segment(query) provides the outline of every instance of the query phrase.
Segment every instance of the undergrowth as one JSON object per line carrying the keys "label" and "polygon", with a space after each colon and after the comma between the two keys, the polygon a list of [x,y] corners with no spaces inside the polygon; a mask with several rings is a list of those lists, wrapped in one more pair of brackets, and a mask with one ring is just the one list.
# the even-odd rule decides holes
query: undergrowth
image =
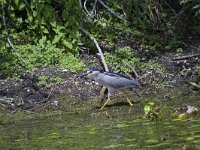
{"label": "undergrowth", "polygon": [[10,77],[19,78],[19,77],[24,75],[28,72],[34,73],[37,69],[39,67],[48,67],[51,65],[58,65],[64,69],[67,69],[72,72],[77,72],[85,69],[87,67],[82,63],[84,62],[80,61],[77,54],[76,55],[71,53],[66,52],[55,45],[50,42],[52,41],[47,40],[45,36],[43,38],[37,41],[35,45],[28,44],[16,45],[15,46],[15,50],[10,49],[9,47],[3,46],[0,49],[0,55],[1,53],[0,60],[1,61],[0,68],[1,73],[0,75],[4,77]]}

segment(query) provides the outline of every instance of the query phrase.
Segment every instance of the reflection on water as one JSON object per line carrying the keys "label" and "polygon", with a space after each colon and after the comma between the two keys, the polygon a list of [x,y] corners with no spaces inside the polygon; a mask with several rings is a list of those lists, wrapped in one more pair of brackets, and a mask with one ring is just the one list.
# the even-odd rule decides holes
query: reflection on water
{"label": "reflection on water", "polygon": [[[24,119],[22,119],[15,121],[0,121],[0,149],[75,149],[131,149],[129,150],[136,149],[200,149],[200,119],[199,115],[183,120],[175,120],[171,110],[166,112],[163,120],[156,123],[150,122],[142,117],[144,115],[142,102],[134,106],[134,109],[128,110],[129,106],[115,106],[106,108],[102,111],[96,109],[85,111],[81,113],[73,113],[65,112],[59,113],[58,111],[42,114],[31,114]],[[184,102],[200,107],[199,96],[195,97],[185,97],[172,100],[169,102],[164,102],[163,107],[171,107]]]}

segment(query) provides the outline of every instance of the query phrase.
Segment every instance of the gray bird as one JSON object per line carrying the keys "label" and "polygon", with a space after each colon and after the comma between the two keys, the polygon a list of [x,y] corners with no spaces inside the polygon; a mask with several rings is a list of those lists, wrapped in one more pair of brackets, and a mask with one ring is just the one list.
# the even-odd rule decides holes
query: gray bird
{"label": "gray bird", "polygon": [[[106,102],[104,103],[100,109],[103,109],[110,100],[110,98],[115,91],[119,91],[125,89],[131,88],[135,88],[140,87],[140,82],[139,84],[138,80],[133,79],[124,75],[112,72],[105,72],[100,70],[96,68],[93,68],[89,70],[82,75],[81,78],[90,79],[94,80],[108,89],[108,98]],[[133,105],[129,99],[127,97],[127,100],[131,107]]]}

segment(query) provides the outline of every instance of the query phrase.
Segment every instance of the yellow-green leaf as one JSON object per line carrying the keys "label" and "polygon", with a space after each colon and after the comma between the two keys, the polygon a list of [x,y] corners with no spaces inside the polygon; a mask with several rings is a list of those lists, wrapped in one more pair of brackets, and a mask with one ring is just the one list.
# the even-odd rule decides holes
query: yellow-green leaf
{"label": "yellow-green leaf", "polygon": [[69,42],[65,40],[63,40],[63,43],[67,48],[72,49],[73,47],[73,45]]}

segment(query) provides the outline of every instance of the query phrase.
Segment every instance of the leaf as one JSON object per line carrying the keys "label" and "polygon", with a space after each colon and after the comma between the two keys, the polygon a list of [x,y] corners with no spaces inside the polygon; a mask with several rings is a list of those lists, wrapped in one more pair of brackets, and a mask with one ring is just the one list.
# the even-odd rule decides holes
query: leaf
{"label": "leaf", "polygon": [[102,23],[101,24],[103,28],[106,27],[106,23],[104,22]]}
{"label": "leaf", "polygon": [[67,48],[72,49],[73,47],[73,45],[69,42],[65,40],[63,40],[63,43]]}
{"label": "leaf", "polygon": [[45,43],[47,39],[47,38],[48,37],[44,36],[39,40],[39,44],[43,45]]}
{"label": "leaf", "polygon": [[6,3],[6,0],[0,0],[0,3]]}
{"label": "leaf", "polygon": [[15,0],[15,5],[18,6],[19,4],[19,0]]}
{"label": "leaf", "polygon": [[145,114],[146,115],[153,110],[153,107],[154,103],[152,102],[150,102],[146,104],[144,108]]}
{"label": "leaf", "polygon": [[25,6],[25,4],[24,3],[20,3],[19,6],[19,10],[23,10]]}
{"label": "leaf", "polygon": [[53,40],[52,43],[53,44],[54,44],[58,43],[61,37],[60,35],[56,35]]}
{"label": "leaf", "polygon": [[56,25],[56,21],[51,21],[50,23],[52,27],[56,28],[57,24]]}

